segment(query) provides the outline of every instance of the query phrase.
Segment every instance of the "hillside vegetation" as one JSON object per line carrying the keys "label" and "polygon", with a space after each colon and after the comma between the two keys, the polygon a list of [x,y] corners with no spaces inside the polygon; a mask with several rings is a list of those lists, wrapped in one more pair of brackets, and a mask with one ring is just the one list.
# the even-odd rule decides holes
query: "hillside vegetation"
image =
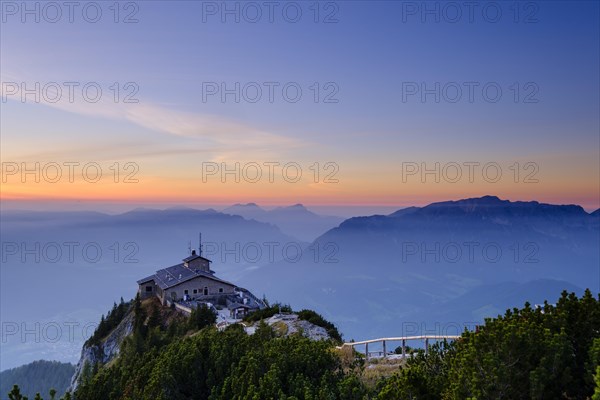
{"label": "hillside vegetation", "polygon": [[[600,299],[587,290],[581,298],[564,292],[555,304],[533,309],[528,303],[521,309],[507,310],[503,316],[488,320],[474,332],[465,332],[462,338],[452,343],[441,342],[433,345],[427,355],[420,351],[396,368],[396,372],[388,373],[374,380],[361,355],[335,350],[335,341],[313,341],[301,335],[279,336],[267,324],[260,324],[254,335],[247,335],[241,325],[232,325],[220,333],[210,323],[210,318],[199,318],[195,321],[206,321],[206,325],[176,320],[165,326],[156,315],[152,316],[136,300],[133,305],[135,316],[134,332],[126,338],[119,357],[109,364],[90,366],[75,394],[75,398],[89,400],[151,400],[162,399],[235,400],[284,399],[290,400],[361,399],[425,399],[429,400],[500,399],[600,399]],[[22,399],[13,391],[12,399]]]}
{"label": "hillside vegetation", "polygon": [[1,371],[0,376],[1,400],[9,399],[7,394],[15,384],[19,385],[23,393],[32,397],[37,393],[48,393],[50,389],[54,388],[59,393],[64,393],[68,387],[75,368],[73,364],[54,361],[39,360],[16,368]]}

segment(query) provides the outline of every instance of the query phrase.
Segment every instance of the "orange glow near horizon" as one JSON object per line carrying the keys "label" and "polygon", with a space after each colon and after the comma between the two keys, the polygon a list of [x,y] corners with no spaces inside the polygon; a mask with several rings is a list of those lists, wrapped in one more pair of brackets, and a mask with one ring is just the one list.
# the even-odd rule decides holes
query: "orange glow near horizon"
{"label": "orange glow near horizon", "polygon": [[[302,164],[302,174],[295,178],[293,172],[288,176],[274,175],[272,181],[265,175],[255,181],[252,174],[203,174],[202,168],[193,161],[184,160],[184,164],[151,162],[128,168],[126,162],[108,162],[100,166],[102,174],[97,175],[92,167],[87,175],[81,174],[82,164],[73,176],[68,175],[64,167],[60,179],[50,170],[24,173],[14,169],[16,163],[3,163],[2,183],[0,189],[0,200],[24,208],[28,204],[75,202],[117,204],[130,204],[132,208],[143,204],[188,205],[212,204],[226,206],[237,203],[255,203],[266,206],[281,206],[301,203],[307,206],[390,207],[422,206],[435,202],[492,195],[513,201],[536,201],[555,204],[578,204],[588,210],[600,208],[600,186],[597,173],[589,170],[590,157],[571,165],[571,169],[559,168],[550,163],[543,164],[533,182],[524,181],[524,172],[517,181],[510,167],[515,161],[505,161],[502,165],[502,174],[497,181],[480,173],[471,181],[464,176],[455,184],[449,173],[444,176],[419,175],[402,175],[400,167],[389,160],[368,164],[363,168],[359,164],[341,160],[336,174],[331,178],[323,171],[316,177],[309,161]],[[114,165],[118,165],[118,173],[115,173]]]}
{"label": "orange glow near horizon", "polygon": [[350,184],[336,183],[315,185],[310,183],[234,183],[208,182],[195,184],[181,180],[157,179],[140,179],[139,183],[122,183],[106,182],[88,183],[83,181],[71,183],[3,183],[0,192],[0,200],[14,204],[75,202],[98,203],[116,203],[138,205],[157,203],[174,205],[189,204],[211,204],[227,206],[236,203],[255,203],[266,206],[277,206],[301,203],[308,206],[381,206],[390,207],[421,206],[435,202],[490,195],[513,201],[537,201],[555,204],[577,204],[589,210],[600,208],[599,195],[580,183],[570,182],[554,186],[535,184],[525,184],[520,187],[508,184],[454,184],[402,183],[382,185],[375,182],[354,182]]}

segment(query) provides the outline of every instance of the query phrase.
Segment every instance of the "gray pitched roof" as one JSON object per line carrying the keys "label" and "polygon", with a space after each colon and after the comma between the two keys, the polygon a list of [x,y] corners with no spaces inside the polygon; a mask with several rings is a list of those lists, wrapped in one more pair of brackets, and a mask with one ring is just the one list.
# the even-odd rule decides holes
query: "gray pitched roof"
{"label": "gray pitched roof", "polygon": [[159,287],[164,290],[198,277],[202,277],[236,287],[234,284],[216,277],[210,273],[204,272],[198,269],[196,271],[186,267],[181,263],[170,267],[158,270],[155,274],[149,277],[139,280],[137,284],[142,284],[154,280]]}
{"label": "gray pitched roof", "polygon": [[154,280],[154,275],[152,275],[145,278],[139,280],[136,282],[140,285],[151,281]]}

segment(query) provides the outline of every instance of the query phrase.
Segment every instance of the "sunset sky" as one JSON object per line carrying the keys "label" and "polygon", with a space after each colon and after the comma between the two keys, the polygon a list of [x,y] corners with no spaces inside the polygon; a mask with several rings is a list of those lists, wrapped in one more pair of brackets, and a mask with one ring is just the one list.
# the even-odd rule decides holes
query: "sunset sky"
{"label": "sunset sky", "polygon": [[[416,9],[424,2],[311,2],[277,2],[271,21],[265,8],[257,23],[255,10],[235,2],[227,3],[234,14],[222,13],[223,2],[181,2],[141,1],[122,3],[117,17],[109,2],[99,2],[103,16],[95,23],[88,22],[77,8],[70,23],[64,9],[60,21],[52,23],[56,10],[40,9],[40,21],[20,10],[21,2],[3,2],[0,42],[2,197],[3,208],[126,210],[141,206],[225,206],[233,203],[254,202],[267,206],[301,203],[323,210],[339,206],[356,207],[372,212],[437,201],[493,194],[506,199],[581,205],[590,211],[600,207],[599,2],[509,2],[495,2],[498,11],[482,1],[470,17],[467,9],[448,9],[443,2],[430,2],[431,14]],[[103,91],[97,103],[90,100],[98,87]],[[72,82],[74,97],[70,102],[67,82]],[[82,86],[91,87],[85,100]],[[302,13],[297,22],[292,21],[297,10]],[[35,172],[24,175],[23,166]],[[124,102],[127,95],[138,103]],[[23,97],[22,87],[32,91]],[[493,22],[495,10],[502,14]]]}

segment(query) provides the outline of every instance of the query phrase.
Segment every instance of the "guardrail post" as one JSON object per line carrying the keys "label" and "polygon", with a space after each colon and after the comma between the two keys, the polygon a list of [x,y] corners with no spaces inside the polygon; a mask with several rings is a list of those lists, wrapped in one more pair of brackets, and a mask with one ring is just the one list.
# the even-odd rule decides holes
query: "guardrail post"
{"label": "guardrail post", "polygon": [[386,344],[385,340],[382,342],[383,346],[383,358],[385,359],[387,357]]}
{"label": "guardrail post", "polygon": [[367,342],[365,345],[365,349],[366,361],[370,360],[369,359],[369,345]]}
{"label": "guardrail post", "polygon": [[429,349],[429,340],[427,337],[425,340],[425,355],[428,355]]}
{"label": "guardrail post", "polygon": [[404,359],[406,356],[406,341],[404,338],[402,341],[402,358]]}

